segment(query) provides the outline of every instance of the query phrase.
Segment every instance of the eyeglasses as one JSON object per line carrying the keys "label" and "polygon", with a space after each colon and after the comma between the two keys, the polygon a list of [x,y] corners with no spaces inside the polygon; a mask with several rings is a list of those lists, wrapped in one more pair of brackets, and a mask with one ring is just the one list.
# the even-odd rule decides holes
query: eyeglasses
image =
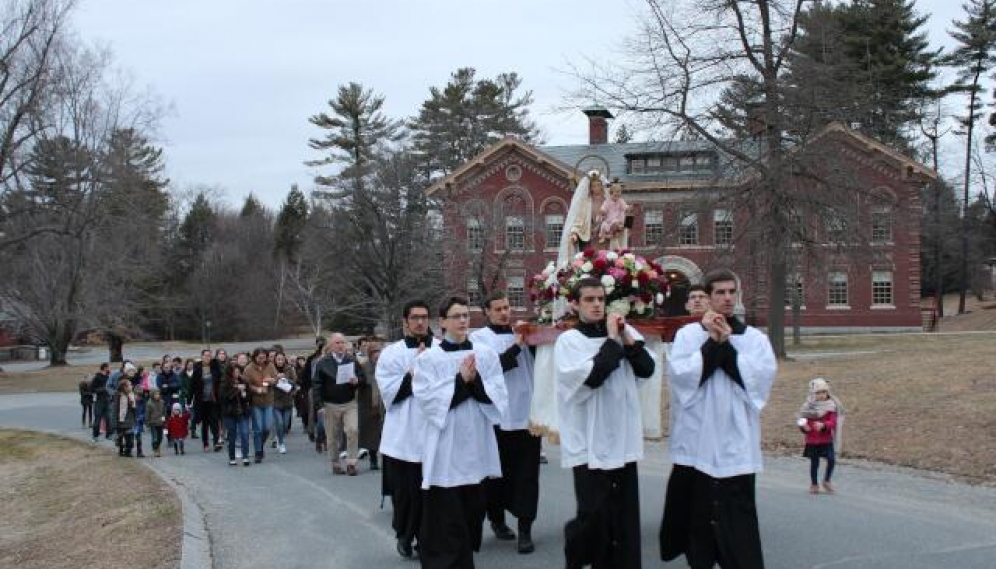
{"label": "eyeglasses", "polygon": [[458,313],[456,314],[451,314],[446,316],[447,319],[458,320],[470,320],[470,313]]}

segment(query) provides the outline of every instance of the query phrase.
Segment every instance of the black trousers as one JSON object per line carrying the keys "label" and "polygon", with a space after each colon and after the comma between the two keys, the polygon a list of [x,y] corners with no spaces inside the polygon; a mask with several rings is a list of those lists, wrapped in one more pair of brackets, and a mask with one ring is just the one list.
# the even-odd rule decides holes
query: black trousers
{"label": "black trousers", "polygon": [[384,455],[383,486],[382,490],[386,495],[390,495],[393,509],[392,526],[395,531],[396,537],[410,543],[418,536],[423,514],[422,478],[421,463],[403,461]]}
{"label": "black trousers", "polygon": [[755,502],[755,478],[753,474],[721,478],[714,478],[689,466],[675,465],[669,478],[660,535],[661,559],[669,561],[683,554],[692,569],[711,568],[716,564],[725,569],[760,569],[764,568]]}
{"label": "black trousers", "polygon": [[539,493],[541,439],[530,434],[528,430],[503,431],[496,426],[495,431],[500,458],[502,477],[486,479],[484,483],[487,494],[487,518],[495,523],[504,521],[504,510],[508,511],[520,521],[532,521],[536,518]]}
{"label": "black trousers", "polygon": [[482,529],[486,508],[484,492],[481,484],[475,484],[448,488],[433,486],[423,492],[423,503],[422,520],[419,537],[421,568],[426,569],[474,569],[473,553],[479,551],[482,538]]}
{"label": "black trousers", "polygon": [[111,439],[110,407],[110,403],[107,399],[95,399],[93,415],[92,438],[97,439],[100,433],[101,418],[104,420],[106,429],[106,437]]}
{"label": "black trousers", "polygon": [[589,469],[586,465],[574,467],[573,472],[577,509],[577,516],[565,525],[565,548],[566,566],[570,569],[591,565],[595,569],[641,569],[641,552],[638,478],[636,462],[631,462],[618,469],[608,470]]}
{"label": "black trousers", "polygon": [[201,437],[203,446],[208,446],[208,431],[210,428],[212,443],[216,446],[219,442],[219,406],[216,402],[210,401],[199,401],[197,407],[197,421],[201,426]]}
{"label": "black trousers", "polygon": [[92,425],[93,417],[93,407],[94,405],[92,400],[81,402],[82,412],[82,424],[85,426]]}

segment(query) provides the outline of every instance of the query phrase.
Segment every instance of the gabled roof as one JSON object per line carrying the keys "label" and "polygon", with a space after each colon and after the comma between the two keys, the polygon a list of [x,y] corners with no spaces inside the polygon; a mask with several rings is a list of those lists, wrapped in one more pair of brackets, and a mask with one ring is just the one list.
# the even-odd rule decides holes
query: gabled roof
{"label": "gabled roof", "polygon": [[[573,182],[577,175],[593,168],[601,169],[610,178],[618,178],[630,190],[650,190],[660,188],[683,188],[712,187],[742,184],[754,175],[740,161],[704,140],[547,146],[534,147],[516,138],[507,137],[485,150],[450,174],[436,182],[426,190],[427,196],[454,184],[476,169],[486,165],[509,149],[515,149]],[[809,145],[836,133],[850,139],[855,145],[870,154],[879,156],[899,170],[903,179],[916,173],[930,179],[937,179],[936,172],[899,152],[838,122],[827,125],[804,143]],[[712,152],[716,158],[716,169],[685,172],[658,172],[647,174],[629,174],[628,159],[640,155],[686,155]],[[724,141],[748,156],[760,156],[761,143],[753,139]]]}
{"label": "gabled roof", "polygon": [[902,171],[904,176],[908,173],[915,173],[920,174],[930,179],[935,179],[939,176],[936,171],[924,165],[894,149],[864,134],[850,128],[839,122],[834,122],[829,124],[816,134],[809,142],[810,143],[835,133],[839,133],[851,138],[867,151],[880,154],[887,160],[892,163]]}
{"label": "gabled roof", "polygon": [[514,137],[505,137],[470,160],[465,163],[448,175],[438,180],[425,190],[426,195],[430,195],[444,188],[451,186],[459,180],[472,172],[476,168],[486,166],[490,161],[508,150],[513,149],[518,151],[533,159],[536,163],[547,166],[556,172],[563,175],[565,179],[571,179],[574,174],[573,166],[564,163],[557,159]]}

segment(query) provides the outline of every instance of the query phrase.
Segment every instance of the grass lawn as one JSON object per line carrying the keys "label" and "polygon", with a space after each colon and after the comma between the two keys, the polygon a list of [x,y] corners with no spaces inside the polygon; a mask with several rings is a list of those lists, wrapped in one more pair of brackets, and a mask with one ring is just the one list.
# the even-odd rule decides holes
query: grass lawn
{"label": "grass lawn", "polygon": [[[783,449],[801,453],[802,435],[794,425],[795,415],[807,392],[808,379],[818,376],[826,377],[845,407],[844,456],[860,458],[949,473],[975,482],[996,483],[996,333],[976,333],[960,335],[856,336],[810,339],[805,350],[796,350],[801,359],[783,363],[768,406],[762,415],[765,445],[770,450]],[[808,361],[801,358],[806,351],[823,352],[841,351],[845,354]]]}
{"label": "grass lawn", "polygon": [[28,567],[44,569],[88,567],[96,564],[105,569],[165,569],[179,567],[182,532],[181,505],[171,490],[150,471],[131,459],[120,458],[106,451],[62,437],[26,431],[0,429],[0,496],[4,514],[0,518],[0,567]]}
{"label": "grass lawn", "polygon": [[78,392],[78,383],[85,378],[89,381],[97,371],[97,366],[91,365],[48,367],[40,370],[28,372],[8,372],[0,375],[0,394],[50,392]]}

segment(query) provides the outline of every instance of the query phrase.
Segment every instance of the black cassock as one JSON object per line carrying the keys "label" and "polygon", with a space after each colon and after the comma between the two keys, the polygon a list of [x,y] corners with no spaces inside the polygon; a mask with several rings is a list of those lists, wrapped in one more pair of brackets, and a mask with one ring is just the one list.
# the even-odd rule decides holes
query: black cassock
{"label": "black cassock", "polygon": [[668,480],[665,508],[659,536],[661,557],[666,562],[684,554],[691,568],[708,568],[717,565],[739,569],[760,569],[764,567],[755,503],[755,475],[751,474],[722,478],[714,478],[689,466],[675,465]]}
{"label": "black cassock", "polygon": [[565,525],[565,555],[568,569],[574,569],[589,565],[594,569],[640,569],[641,560],[638,475],[636,462],[631,462],[618,469],[606,470],[590,469],[584,465],[573,467],[574,484],[577,503],[577,516]]}

